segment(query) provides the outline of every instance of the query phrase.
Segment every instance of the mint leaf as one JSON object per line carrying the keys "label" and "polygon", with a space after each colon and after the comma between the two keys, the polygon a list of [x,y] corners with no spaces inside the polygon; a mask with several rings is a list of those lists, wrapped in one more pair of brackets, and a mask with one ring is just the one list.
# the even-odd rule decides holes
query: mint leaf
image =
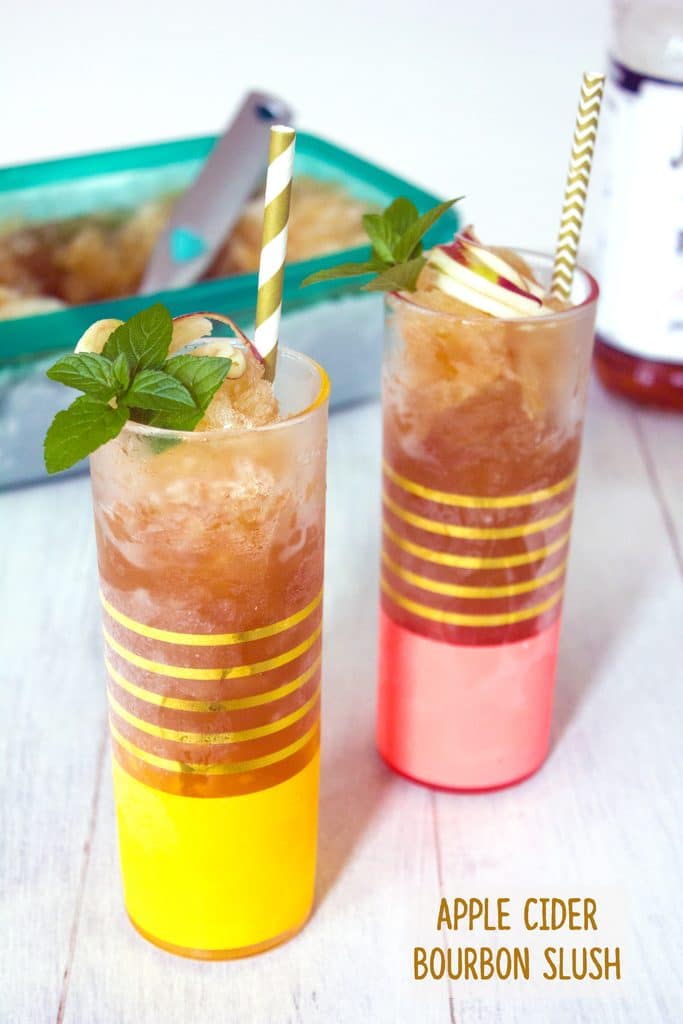
{"label": "mint leaf", "polygon": [[75,353],[60,357],[47,371],[47,376],[51,379],[106,401],[113,397],[120,390],[111,362],[101,355],[92,353]]}
{"label": "mint leaf", "polygon": [[121,393],[129,387],[130,381],[130,371],[128,366],[128,362],[124,354],[120,353],[116,358],[112,365],[114,376],[120,388]]}
{"label": "mint leaf", "polygon": [[429,230],[461,197],[443,202],[434,207],[414,221],[401,236],[394,249],[395,262],[402,263],[421,253],[421,241],[423,237]]}
{"label": "mint leaf", "polygon": [[364,286],[364,290],[371,291],[415,291],[418,277],[426,262],[426,257],[420,256],[407,262],[398,264],[386,270]]}
{"label": "mint leaf", "polygon": [[[173,328],[170,312],[160,303],[137,314],[116,329],[108,338],[101,353],[79,352],[61,358],[47,371],[50,378],[86,392],[67,409],[56,415],[48,430],[44,444],[44,458],[49,474],[68,468],[117,435],[129,419],[171,429],[192,430],[202,418],[213,396],[229,372],[232,364],[230,359],[201,356],[183,356],[167,359]],[[171,438],[165,440],[157,438],[152,446],[159,450],[178,442]]]}
{"label": "mint leaf", "polygon": [[120,402],[132,408],[156,411],[176,411],[180,412],[187,409],[196,410],[196,405],[189,391],[183,384],[168,373],[160,370],[141,370],[136,374],[128,391],[121,397]]}
{"label": "mint leaf", "polygon": [[226,377],[232,365],[232,360],[222,357],[187,355],[180,355],[172,358],[165,363],[164,370],[187,388],[197,406],[203,409],[207,408],[211,399]]}
{"label": "mint leaf", "polygon": [[[175,411],[159,411],[154,413],[147,421],[148,425],[174,431],[193,431],[203,417],[206,410],[198,409],[196,407],[192,410],[187,410],[183,412]],[[172,438],[168,438],[163,442],[165,446],[169,446],[174,443]]]}
{"label": "mint leaf", "polygon": [[363,224],[370,239],[375,254],[380,260],[390,264],[395,264],[398,260],[396,249],[400,239],[419,218],[418,210],[412,202],[404,197],[397,197],[382,214],[367,214],[362,217]]}
{"label": "mint leaf", "polygon": [[392,263],[394,246],[400,237],[384,214],[364,214],[362,218],[363,224],[372,246],[373,252],[378,259],[386,263]]}
{"label": "mint leaf", "polygon": [[140,369],[160,369],[168,352],[172,335],[172,320],[169,310],[161,304],[156,304],[143,310],[115,329],[109,337],[102,352],[103,356],[112,361],[122,354],[126,357],[131,377]]}
{"label": "mint leaf", "polygon": [[374,258],[366,262],[348,263],[343,264],[333,267],[324,269],[307,276],[302,283],[302,286],[307,286],[314,283],[341,278],[353,277],[378,272],[386,268],[389,264],[386,262]]}
{"label": "mint leaf", "polygon": [[115,408],[89,395],[83,395],[75,400],[67,409],[57,413],[48,430],[44,444],[44,458],[47,471],[51,474],[69,468],[99,447],[119,434],[129,417],[127,408]]}
{"label": "mint leaf", "polygon": [[319,271],[305,278],[301,285],[306,286],[314,283],[363,275],[373,273],[377,275],[370,283],[363,285],[364,290],[376,291],[415,290],[419,274],[426,261],[422,256],[422,239],[433,225],[458,199],[442,202],[421,216],[415,204],[405,197],[397,197],[382,214],[367,214],[363,216],[363,223],[372,245],[373,253],[371,260],[361,263],[349,263]]}
{"label": "mint leaf", "polygon": [[202,418],[212,398],[226,377],[231,367],[231,360],[220,357],[182,355],[171,358],[164,365],[164,371],[169,374],[185,387],[195,403],[195,410],[159,412],[149,421],[151,425],[180,430],[192,430]]}
{"label": "mint leaf", "polygon": [[412,201],[404,197],[397,197],[387,208],[382,215],[389,225],[396,236],[401,237],[419,217],[419,211]]}

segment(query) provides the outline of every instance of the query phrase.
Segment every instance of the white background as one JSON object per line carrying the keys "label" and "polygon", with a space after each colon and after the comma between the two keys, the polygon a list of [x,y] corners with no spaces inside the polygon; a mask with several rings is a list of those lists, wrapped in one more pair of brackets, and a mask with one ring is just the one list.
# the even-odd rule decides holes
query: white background
{"label": "white background", "polygon": [[333,4],[319,0],[184,0],[81,0],[0,0],[1,164],[222,130],[243,91],[256,86],[278,92],[296,108],[299,126],[325,136],[445,196],[466,193],[466,212],[486,241],[554,248],[581,71],[604,66],[609,6],[607,0],[401,0],[348,0]]}

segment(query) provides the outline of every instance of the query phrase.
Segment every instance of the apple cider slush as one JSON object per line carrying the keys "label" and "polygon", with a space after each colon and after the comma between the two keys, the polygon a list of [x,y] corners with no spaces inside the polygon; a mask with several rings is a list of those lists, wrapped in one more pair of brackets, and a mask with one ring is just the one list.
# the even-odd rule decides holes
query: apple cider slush
{"label": "apple cider slush", "polygon": [[248,352],[245,376],[224,382],[196,431],[173,439],[144,425],[130,424],[116,439],[94,453],[91,460],[121,858],[127,911],[136,927],[149,939],[174,951],[210,959],[256,952],[297,931],[308,917],[313,898],[317,821],[326,424],[326,382],[321,370],[305,357],[284,351],[279,366],[280,405]]}
{"label": "apple cider slush", "polygon": [[179,952],[210,958],[255,952],[295,932],[305,921],[312,905],[317,823],[325,460],[326,381],[318,366],[286,350],[279,358],[280,407],[251,355],[243,378],[224,382],[196,431],[174,439],[135,423],[92,456],[92,478],[102,599],[120,848],[127,910],[135,926],[151,940]]}
{"label": "apple cider slush", "polygon": [[383,393],[384,449],[382,579],[378,725],[379,750],[394,768],[419,780],[452,788],[481,789],[516,781],[536,770],[547,754],[556,658],[585,400],[590,367],[597,288],[589,275],[577,271],[571,302],[565,303],[547,293],[552,260],[483,246],[468,228],[449,245],[431,251],[413,292],[387,296]]}
{"label": "apple cider slush", "polygon": [[[309,358],[287,349],[280,351],[275,385],[266,378],[266,361],[233,322],[218,313],[175,318],[159,303],[126,321],[99,320],[84,333],[73,354],[58,359],[47,375],[84,393],[54,419],[44,442],[47,471],[58,472],[90,453],[116,806],[125,904],[132,923],[144,937],[175,954],[219,960],[259,952],[289,937],[304,925],[312,907],[316,860],[320,727],[321,644],[328,380],[323,370]],[[230,326],[236,338],[211,337],[215,324]]]}

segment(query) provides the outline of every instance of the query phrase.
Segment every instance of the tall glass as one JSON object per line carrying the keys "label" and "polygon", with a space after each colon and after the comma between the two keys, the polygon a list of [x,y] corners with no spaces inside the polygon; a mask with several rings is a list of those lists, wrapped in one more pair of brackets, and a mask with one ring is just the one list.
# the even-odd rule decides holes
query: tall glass
{"label": "tall glass", "polygon": [[287,938],[303,926],[312,906],[316,856],[319,750],[321,635],[328,382],[323,369],[306,357],[284,349],[279,356],[276,390],[284,420],[257,429],[177,433],[132,424],[91,458],[120,852],[126,908],[134,925],[147,939],[172,952],[210,960],[256,953]]}
{"label": "tall glass", "polygon": [[[382,580],[377,738],[380,752],[393,768],[417,780],[445,787],[479,789],[509,784],[537,770],[547,754],[563,592],[598,292],[594,279],[577,269],[570,309],[541,317],[508,320],[474,315],[469,319],[425,308],[408,298],[388,297],[383,379],[384,465]],[[549,285],[553,261],[539,255],[521,252],[541,283]]]}

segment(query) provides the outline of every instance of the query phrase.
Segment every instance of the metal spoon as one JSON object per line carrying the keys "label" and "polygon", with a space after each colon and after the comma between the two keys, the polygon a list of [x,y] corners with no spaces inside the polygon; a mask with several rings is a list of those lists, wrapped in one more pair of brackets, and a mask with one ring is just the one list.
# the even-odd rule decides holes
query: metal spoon
{"label": "metal spoon", "polygon": [[288,105],[277,97],[267,93],[253,92],[247,95],[236,115],[211,152],[195,181],[179,200],[157,242],[144,273],[139,293],[144,294],[187,286],[198,280],[216,255],[266,170],[270,127],[275,122],[291,123],[293,115]]}

